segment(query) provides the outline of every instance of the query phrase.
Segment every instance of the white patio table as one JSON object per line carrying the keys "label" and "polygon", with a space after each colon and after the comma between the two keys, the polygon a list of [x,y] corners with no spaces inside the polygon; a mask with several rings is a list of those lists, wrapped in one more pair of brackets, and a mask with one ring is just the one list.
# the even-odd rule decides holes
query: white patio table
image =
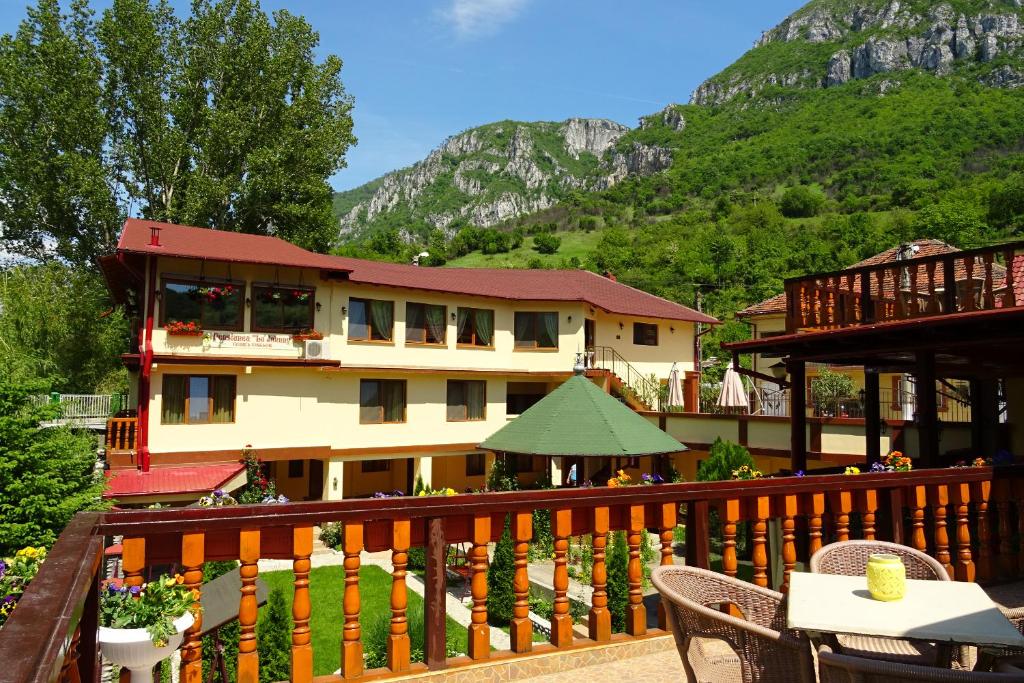
{"label": "white patio table", "polygon": [[822,633],[848,634],[921,640],[941,643],[1024,648],[1024,635],[1018,632],[977,584],[969,582],[908,580],[904,600],[884,602],[873,599],[868,592],[865,577],[793,572],[790,577],[787,620],[789,628]]}

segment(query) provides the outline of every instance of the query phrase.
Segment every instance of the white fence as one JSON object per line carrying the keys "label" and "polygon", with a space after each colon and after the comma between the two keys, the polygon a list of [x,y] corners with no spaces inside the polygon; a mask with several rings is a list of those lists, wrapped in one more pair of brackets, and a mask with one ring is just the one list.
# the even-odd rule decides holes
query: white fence
{"label": "white fence", "polygon": [[127,396],[123,394],[107,395],[72,394],[52,394],[33,396],[33,403],[39,406],[55,403],[60,405],[60,418],[65,421],[76,421],[105,419],[113,415],[127,405]]}

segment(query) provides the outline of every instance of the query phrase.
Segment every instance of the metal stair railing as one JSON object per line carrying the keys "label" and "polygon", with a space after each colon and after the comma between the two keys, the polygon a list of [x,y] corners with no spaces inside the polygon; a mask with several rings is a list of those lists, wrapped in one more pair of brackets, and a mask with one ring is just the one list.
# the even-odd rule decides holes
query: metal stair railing
{"label": "metal stair railing", "polygon": [[658,384],[642,374],[613,348],[606,346],[598,346],[590,349],[584,354],[585,368],[606,370],[618,378],[624,390],[628,391],[633,399],[653,410],[662,410],[662,393],[661,388]]}

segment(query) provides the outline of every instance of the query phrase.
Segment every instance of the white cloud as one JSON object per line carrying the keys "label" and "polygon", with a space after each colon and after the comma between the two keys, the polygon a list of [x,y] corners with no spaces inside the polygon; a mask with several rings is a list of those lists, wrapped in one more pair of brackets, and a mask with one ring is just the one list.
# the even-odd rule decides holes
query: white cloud
{"label": "white cloud", "polygon": [[529,0],[451,0],[450,6],[443,13],[446,19],[450,21],[456,33],[461,37],[471,39],[493,34],[504,24],[515,19],[525,7]]}

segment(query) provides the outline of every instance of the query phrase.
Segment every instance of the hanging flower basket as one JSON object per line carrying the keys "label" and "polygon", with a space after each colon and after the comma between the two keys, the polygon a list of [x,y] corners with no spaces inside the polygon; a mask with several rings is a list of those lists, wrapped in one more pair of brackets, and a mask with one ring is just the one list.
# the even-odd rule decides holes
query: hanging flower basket
{"label": "hanging flower basket", "polygon": [[316,330],[303,330],[292,335],[293,341],[301,342],[307,340],[323,340],[324,334]]}
{"label": "hanging flower basket", "polygon": [[168,335],[181,336],[202,336],[204,332],[200,324],[191,321],[189,322],[173,321],[166,324],[164,327]]}
{"label": "hanging flower basket", "polygon": [[195,287],[189,291],[189,296],[195,300],[200,300],[212,303],[221,300],[234,294],[236,290],[235,286],[230,284],[216,285]]}

